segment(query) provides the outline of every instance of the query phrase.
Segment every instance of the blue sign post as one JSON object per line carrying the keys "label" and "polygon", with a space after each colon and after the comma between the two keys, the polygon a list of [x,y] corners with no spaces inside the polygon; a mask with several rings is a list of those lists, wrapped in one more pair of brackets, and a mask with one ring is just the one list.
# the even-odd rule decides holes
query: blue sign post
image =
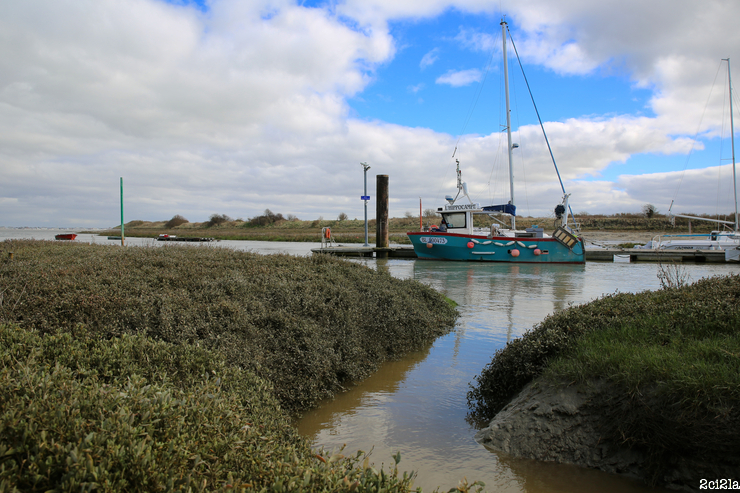
{"label": "blue sign post", "polygon": [[361,200],[365,200],[366,201],[370,200],[370,196],[361,196]]}

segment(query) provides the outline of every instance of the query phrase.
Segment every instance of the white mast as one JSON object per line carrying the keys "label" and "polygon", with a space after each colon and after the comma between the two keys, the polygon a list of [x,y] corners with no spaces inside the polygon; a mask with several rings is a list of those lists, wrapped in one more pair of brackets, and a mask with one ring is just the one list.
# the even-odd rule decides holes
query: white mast
{"label": "white mast", "polygon": [[736,168],[735,157],[734,132],[734,117],[733,112],[732,89],[730,65],[730,58],[724,59],[728,64],[728,79],[730,102],[730,106],[731,140],[733,172],[733,183],[735,207],[735,215],[734,230],[736,233],[739,231],[738,218],[737,193]]}
{"label": "white mast", "polygon": [[[510,104],[509,95],[508,65],[506,43],[506,30],[507,24],[505,20],[502,20],[500,24],[502,27],[503,49],[503,59],[505,86],[506,120],[506,125],[508,141],[509,176],[510,178],[510,204],[514,206],[514,191],[513,168],[513,148],[511,132]],[[512,230],[516,229],[516,216],[512,214],[511,221]]]}

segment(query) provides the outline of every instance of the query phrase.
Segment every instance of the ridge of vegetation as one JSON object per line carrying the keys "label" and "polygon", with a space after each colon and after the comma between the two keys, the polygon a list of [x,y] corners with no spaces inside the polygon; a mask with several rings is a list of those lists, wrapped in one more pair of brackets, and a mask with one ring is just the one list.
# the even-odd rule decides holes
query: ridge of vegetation
{"label": "ridge of vegetation", "polygon": [[323,450],[312,451],[307,441],[296,434],[272,393],[270,384],[250,371],[231,367],[219,353],[194,346],[157,342],[143,335],[125,335],[106,340],[79,327],[75,331],[44,335],[2,323],[0,331],[0,491],[102,491],[113,492],[136,491],[322,491],[411,492],[414,474],[398,472],[399,453],[390,470],[372,468],[364,451],[348,458],[340,453],[325,454]]}
{"label": "ridge of vegetation", "polygon": [[204,246],[178,246],[123,248],[105,245],[73,244],[22,240],[4,242],[1,249],[14,252],[14,259],[0,268],[0,280],[5,300],[0,309],[0,320],[48,334],[82,325],[105,338],[140,332],[167,342],[197,344],[220,351],[231,365],[251,369],[272,383],[283,406],[292,412],[307,408],[343,389],[345,385],[366,378],[381,363],[422,347],[452,329],[458,313],[435,290],[416,281],[396,279],[384,272],[328,256],[296,257],[284,254],[264,255]]}
{"label": "ridge of vegetation", "polygon": [[[411,492],[414,473],[399,473],[400,452],[388,469],[374,467],[362,450],[347,456],[341,451],[316,451],[290,426],[288,411],[297,413],[372,372],[381,362],[421,348],[453,328],[458,312],[431,288],[411,280],[400,280],[360,265],[325,256],[261,255],[218,248],[177,246],[131,248],[24,240],[0,243],[0,363],[0,491],[318,491]],[[462,482],[463,491],[477,486]]]}
{"label": "ridge of vegetation", "polygon": [[[224,214],[213,214],[207,222],[190,222],[181,215],[176,215],[168,221],[151,221],[133,220],[123,225],[127,235],[153,238],[161,234],[185,236],[206,236],[224,240],[299,241],[321,241],[322,228],[329,227],[336,242],[343,243],[364,243],[364,219],[351,219],[343,212],[335,220],[320,218],[313,220],[301,220],[294,216],[274,213],[268,209],[263,214],[246,220],[240,219],[235,220]],[[653,209],[637,213],[619,213],[610,215],[590,214],[583,212],[576,216],[582,232],[597,231],[643,231],[679,234],[688,232],[690,222],[692,232],[703,233],[718,229],[717,224],[706,221],[690,221],[685,218],[674,218],[673,222]],[[399,244],[409,243],[406,232],[419,230],[419,216],[409,212],[403,217],[389,219],[390,241]],[[556,220],[554,216],[540,217],[517,216],[518,227],[524,228],[537,225],[555,229]],[[439,217],[433,209],[426,209],[421,217],[423,228],[438,223]],[[88,233],[120,236],[120,225],[105,231],[91,231]],[[368,222],[368,234],[373,244],[375,236],[376,220],[371,218]],[[475,225],[484,228],[490,226],[490,219],[476,216]],[[713,216],[699,215],[708,219],[717,219]]]}
{"label": "ridge of vegetation", "polygon": [[655,477],[670,464],[683,459],[728,460],[740,463],[737,446],[740,441],[740,330],[740,275],[701,279],[693,284],[634,294],[618,293],[553,314],[498,351],[471,386],[468,396],[472,419],[490,419],[510,401],[527,383],[540,375],[553,384],[564,381],[586,382],[592,379],[603,379],[614,384],[619,394],[610,396],[606,419],[613,427],[608,431],[616,442],[645,451]]}

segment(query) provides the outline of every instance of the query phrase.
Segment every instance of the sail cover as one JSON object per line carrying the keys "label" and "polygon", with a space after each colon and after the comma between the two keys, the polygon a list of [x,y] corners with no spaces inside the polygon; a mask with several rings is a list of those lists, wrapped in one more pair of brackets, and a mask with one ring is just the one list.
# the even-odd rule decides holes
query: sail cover
{"label": "sail cover", "polygon": [[489,212],[501,212],[512,216],[516,216],[516,206],[512,204],[503,204],[501,205],[495,205],[487,206],[483,207],[483,210]]}

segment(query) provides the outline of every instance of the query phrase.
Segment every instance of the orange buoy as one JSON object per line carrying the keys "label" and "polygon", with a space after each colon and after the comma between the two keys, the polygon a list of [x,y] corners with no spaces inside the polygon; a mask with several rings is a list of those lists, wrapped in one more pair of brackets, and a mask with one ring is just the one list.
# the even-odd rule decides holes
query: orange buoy
{"label": "orange buoy", "polygon": [[471,249],[475,246],[473,242],[472,241],[467,243],[467,247]]}
{"label": "orange buoy", "polygon": [[325,230],[325,237],[326,239],[330,239],[331,235],[330,228],[327,227]]}
{"label": "orange buoy", "polygon": [[426,244],[427,248],[432,248],[433,246],[433,244],[432,243],[428,243]]}
{"label": "orange buoy", "polygon": [[509,253],[514,257],[518,257],[520,255],[520,251],[517,249],[513,249],[512,251],[511,249]]}
{"label": "orange buoy", "polygon": [[538,256],[542,254],[540,253],[542,253],[540,249],[534,249],[534,251],[533,252],[535,256]]}

